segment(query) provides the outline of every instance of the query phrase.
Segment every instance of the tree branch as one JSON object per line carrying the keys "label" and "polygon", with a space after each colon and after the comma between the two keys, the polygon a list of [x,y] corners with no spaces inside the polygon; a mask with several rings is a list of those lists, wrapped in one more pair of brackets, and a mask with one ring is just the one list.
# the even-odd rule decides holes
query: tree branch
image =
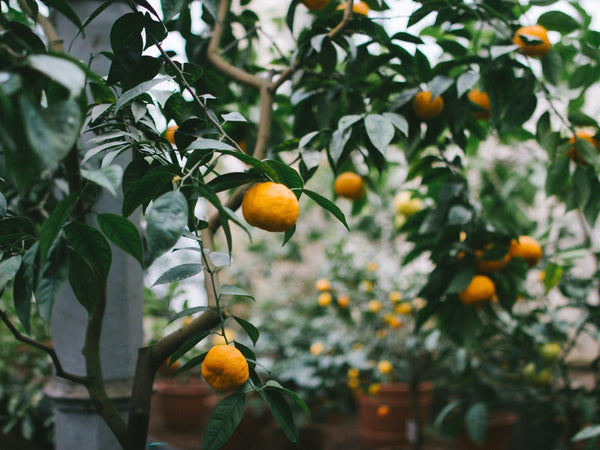
{"label": "tree branch", "polygon": [[218,70],[237,81],[250,86],[260,89],[263,83],[262,78],[249,73],[229,63],[221,56],[220,49],[221,42],[224,30],[225,22],[230,6],[230,0],[219,0],[218,18],[215,24],[208,48],[207,56],[209,60]]}
{"label": "tree branch", "polygon": [[47,353],[51,357],[55,370],[56,377],[57,376],[73,382],[82,384],[86,382],[86,377],[81,376],[65,371],[53,347],[42,343],[36,340],[23,335],[15,326],[11,321],[6,312],[0,309],[0,319],[5,323],[9,330],[17,340]]}
{"label": "tree branch", "polygon": [[100,291],[99,298],[94,307],[88,320],[86,331],[84,347],[82,352],[84,356],[87,376],[86,382],[84,384],[97,411],[111,430],[116,438],[124,449],[128,449],[128,427],[127,423],[108,396],[103,378],[100,354],[100,341],[106,306],[107,299],[105,282],[102,278],[100,274],[95,271],[97,288],[98,287]]}

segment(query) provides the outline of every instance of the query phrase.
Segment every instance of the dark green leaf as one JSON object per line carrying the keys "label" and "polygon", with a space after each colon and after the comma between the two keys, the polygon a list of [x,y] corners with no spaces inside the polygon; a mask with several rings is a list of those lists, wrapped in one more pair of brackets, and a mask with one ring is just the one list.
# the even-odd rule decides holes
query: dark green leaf
{"label": "dark green leaf", "polygon": [[143,250],[141,238],[137,228],[133,223],[126,218],[116,214],[106,213],[97,215],[98,224],[100,228],[110,241],[127,253],[132,256],[143,266]]}
{"label": "dark green leaf", "polygon": [[568,113],[568,119],[574,126],[579,127],[592,126],[597,127],[598,125],[597,121],[591,117],[579,110]]}
{"label": "dark green leaf", "polygon": [[0,218],[5,217],[7,213],[8,204],[7,203],[6,197],[1,193],[0,194]]}
{"label": "dark green leaf", "polygon": [[226,397],[219,402],[213,410],[211,414],[204,430],[204,436],[202,446],[202,450],[218,450],[223,444],[227,442],[237,427],[242,418],[245,407],[246,399],[246,394],[239,392]]}
{"label": "dark green leaf", "polygon": [[281,386],[278,382],[273,380],[270,380],[265,383],[265,388],[272,388],[280,391],[284,393],[294,400],[295,403],[302,409],[305,414],[309,417],[311,416],[311,412],[308,406],[297,394],[290,390]]}
{"label": "dark green leaf", "polygon": [[45,261],[48,252],[54,241],[69,217],[78,199],[77,194],[71,194],[58,202],[54,209],[46,221],[42,224],[39,233],[40,264],[43,265]]}
{"label": "dark green leaf", "polygon": [[563,34],[568,34],[580,28],[581,26],[577,21],[567,14],[561,11],[548,11],[539,16],[537,23],[549,30],[557,31]]}
{"label": "dark green leaf", "polygon": [[3,291],[9,281],[13,280],[17,272],[21,265],[22,259],[22,255],[16,255],[1,261],[0,264],[0,291]]}
{"label": "dark green leaf", "polygon": [[178,174],[177,169],[170,166],[162,166],[148,172],[140,178],[136,179],[124,187],[125,191],[122,209],[123,216],[127,217],[131,215],[139,205],[145,206],[154,198],[164,190],[170,183],[174,175]]}
{"label": "dark green leaf", "polygon": [[559,53],[554,51],[550,51],[549,53],[544,56],[541,60],[542,64],[543,73],[545,77],[551,84],[556,85],[560,82],[563,65],[562,59]]}
{"label": "dark green leaf", "polygon": [[298,172],[288,165],[281,161],[275,160],[265,160],[262,162],[274,170],[277,174],[277,182],[284,184],[291,189],[300,189],[304,186],[304,182]]}
{"label": "dark green leaf", "polygon": [[202,264],[196,263],[186,263],[174,267],[170,269],[165,272],[154,282],[153,286],[162,284],[171,283],[183,280],[194,276],[202,272],[203,268],[204,268]]}
{"label": "dark green leaf", "polygon": [[225,284],[221,286],[220,293],[221,296],[226,295],[246,297],[251,299],[254,300],[254,297],[250,294],[248,293],[244,290],[236,286],[227,284]]}
{"label": "dark green leaf", "polygon": [[69,243],[81,257],[85,258],[94,269],[102,278],[105,283],[107,281],[112,261],[112,253],[109,243],[101,232],[95,228],[82,222],[77,221],[69,224],[65,229],[65,233]]}
{"label": "dark green leaf", "polygon": [[47,54],[37,54],[29,56],[28,61],[29,66],[67,88],[70,92],[71,97],[77,97],[82,91],[85,86],[86,80],[86,75],[81,68],[70,60],[58,56]]}
{"label": "dark green leaf", "polygon": [[546,194],[549,196],[556,195],[560,197],[563,192],[565,185],[569,178],[569,165],[570,161],[566,156],[562,155],[557,160],[552,163],[548,169],[545,186]]}
{"label": "dark green leaf", "polygon": [[32,103],[25,97],[20,97],[19,101],[26,137],[32,149],[43,164],[45,168],[54,168],[71,150],[79,136],[82,119],[81,111],[77,102],[73,99],[57,102],[43,109]]}
{"label": "dark green leaf", "polygon": [[30,331],[30,320],[33,292],[36,274],[36,270],[35,266],[38,247],[38,242],[31,246],[23,256],[21,266],[16,274],[13,289],[14,302],[16,314],[27,333]]}
{"label": "dark green leaf", "polygon": [[158,198],[154,201],[146,216],[147,222],[147,251],[145,265],[150,265],[155,259],[174,246],[186,228],[188,221],[188,205],[185,197],[180,191],[170,191]]}
{"label": "dark green leaf", "polygon": [[347,223],[344,215],[340,208],[331,201],[317,193],[313,191],[305,189],[302,189],[302,193],[303,192],[320,206],[330,212],[349,230],[349,227]]}
{"label": "dark green leaf", "polygon": [[70,254],[69,279],[73,292],[81,305],[87,310],[88,314],[92,313],[94,307],[100,298],[100,287],[94,270],[87,260],[78,253],[71,249]]}
{"label": "dark green leaf", "polygon": [[173,19],[176,15],[180,13],[185,4],[185,0],[162,0],[161,4],[163,15],[163,19],[165,23]]}
{"label": "dark green leaf", "polygon": [[446,294],[451,294],[458,293],[462,291],[467,288],[473,277],[475,273],[475,269],[472,267],[465,267],[459,271],[452,279],[446,290]]}
{"label": "dark green leaf", "polygon": [[487,435],[488,419],[487,406],[483,403],[480,402],[472,405],[467,411],[465,417],[465,428],[470,439],[477,444],[481,444],[485,439],[486,433]]}
{"label": "dark green leaf", "polygon": [[260,333],[258,329],[251,323],[239,317],[234,315],[233,317],[236,321],[245,331],[252,341],[255,346],[258,339],[259,339]]}
{"label": "dark green leaf", "polygon": [[69,266],[69,256],[68,247],[64,239],[60,238],[55,240],[53,245],[50,250],[44,266],[42,266],[40,276],[35,291],[35,297],[39,312],[46,325],[49,326],[51,322],[52,312],[53,306],[60,290],[68,278]]}
{"label": "dark green leaf", "polygon": [[295,424],[291,408],[279,390],[267,388],[260,392],[276,420],[290,441],[297,443],[299,439],[299,433]]}
{"label": "dark green leaf", "polygon": [[395,133],[395,129],[393,124],[389,120],[383,116],[378,114],[370,114],[366,116],[364,121],[367,134],[372,144],[382,155],[386,155],[387,149],[393,138]]}

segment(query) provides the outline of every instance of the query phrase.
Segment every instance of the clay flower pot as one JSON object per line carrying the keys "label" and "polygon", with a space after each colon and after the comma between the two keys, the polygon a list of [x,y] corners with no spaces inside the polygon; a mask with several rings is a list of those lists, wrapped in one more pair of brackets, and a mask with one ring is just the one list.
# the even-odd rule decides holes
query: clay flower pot
{"label": "clay flower pot", "polygon": [[[358,416],[359,434],[364,444],[369,448],[377,448],[411,444],[416,441],[418,431],[416,425],[413,414],[413,408],[409,384],[405,383],[382,384],[377,395],[360,394],[357,399],[358,405]],[[421,428],[426,423],[432,398],[433,386],[431,382],[424,382],[419,385],[419,409]]]}
{"label": "clay flower pot", "polygon": [[164,378],[155,381],[154,386],[158,409],[164,419],[164,424],[172,430],[184,432],[196,430],[205,425],[212,410],[217,400],[215,393],[204,381],[198,378],[190,378],[183,381],[172,378]]}

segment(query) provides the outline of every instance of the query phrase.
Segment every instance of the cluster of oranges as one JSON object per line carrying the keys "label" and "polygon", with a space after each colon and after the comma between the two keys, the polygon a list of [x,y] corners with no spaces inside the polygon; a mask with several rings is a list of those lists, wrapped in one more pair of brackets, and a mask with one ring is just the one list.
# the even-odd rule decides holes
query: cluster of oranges
{"label": "cluster of oranges", "polygon": [[538,241],[529,236],[520,236],[516,239],[511,241],[508,251],[502,258],[493,260],[485,259],[485,250],[477,250],[475,252],[478,260],[477,267],[478,274],[473,277],[466,289],[459,293],[459,297],[462,302],[468,305],[481,305],[488,302],[497,300],[496,293],[496,288],[493,280],[487,275],[505,269],[512,258],[520,258],[526,261],[529,267],[535,266],[542,259],[542,248]]}

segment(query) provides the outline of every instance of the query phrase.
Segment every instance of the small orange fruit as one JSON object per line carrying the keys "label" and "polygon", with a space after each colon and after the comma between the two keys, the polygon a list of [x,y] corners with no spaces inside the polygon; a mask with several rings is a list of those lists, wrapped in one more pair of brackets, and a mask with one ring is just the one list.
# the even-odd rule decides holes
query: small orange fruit
{"label": "small orange fruit", "polygon": [[[595,138],[593,132],[582,130],[577,131],[575,136],[571,137],[568,142],[574,144],[581,139],[585,140],[590,143],[595,147],[598,152],[600,152],[600,143]],[[584,165],[586,164],[578,149],[577,149],[575,145],[569,148],[565,154],[569,158],[573,161],[580,165]]]}
{"label": "small orange fruit", "polygon": [[280,183],[268,182],[254,184],[245,194],[242,203],[242,213],[247,223],[251,225],[271,232],[286,231],[296,224],[299,213],[299,203],[295,194],[286,186]]}
{"label": "small orange fruit", "polygon": [[172,125],[174,126],[170,126],[164,131],[164,136],[167,140],[169,142],[172,144],[175,144],[175,140],[174,136],[179,127],[176,125]]}
{"label": "small orange fruit", "polygon": [[377,407],[376,412],[377,417],[384,417],[388,416],[390,411],[390,407],[386,405],[381,405]]}
{"label": "small orange fruit", "polygon": [[538,241],[529,236],[519,236],[518,240],[512,240],[509,250],[510,256],[514,258],[515,257],[523,258],[527,263],[531,267],[535,266],[541,259],[542,255],[542,248]]}
{"label": "small orange fruit", "polygon": [[315,289],[320,292],[328,291],[331,289],[331,285],[329,280],[327,279],[318,279],[315,284]]}
{"label": "small orange fruit", "polygon": [[215,345],[207,353],[201,367],[201,374],[208,384],[214,388],[221,391],[228,391],[236,389],[240,386],[245,383],[249,376],[249,369],[247,361],[241,352],[235,347],[231,345]]}
{"label": "small orange fruit", "polygon": [[302,2],[309,10],[314,11],[319,11],[323,9],[328,5],[330,0],[302,0]]}
{"label": "small orange fruit", "polygon": [[466,289],[459,293],[460,300],[467,305],[478,305],[495,299],[496,293],[494,282],[488,277],[484,275],[475,275]]}
{"label": "small orange fruit", "polygon": [[[352,11],[356,14],[360,14],[366,16],[368,16],[368,14],[370,10],[369,6],[364,2],[363,1],[359,1],[359,2],[353,4]],[[336,7],[337,10],[344,10],[346,7],[346,3],[342,3]]]}
{"label": "small orange fruit", "polygon": [[388,360],[380,360],[377,364],[377,369],[379,373],[386,375],[391,373],[393,369],[393,367],[392,363]]}
{"label": "small orange fruit", "polygon": [[352,172],[343,172],[337,176],[334,182],[334,191],[338,196],[353,200],[357,200],[364,196],[365,192],[365,188],[363,179],[359,174]]}
{"label": "small orange fruit", "polygon": [[382,309],[382,305],[380,301],[373,299],[375,300],[370,300],[368,303],[368,310],[373,313],[377,313],[378,312]]}
{"label": "small orange fruit", "polygon": [[413,110],[417,116],[423,119],[431,119],[440,115],[444,108],[444,102],[441,96],[432,97],[432,91],[420,91],[415,96],[412,103]]}
{"label": "small orange fruit", "polygon": [[[530,26],[524,26],[518,29],[513,38],[513,42],[520,47],[520,51],[527,56],[537,57],[546,55],[551,50],[551,44],[549,41],[546,28],[538,24]],[[524,36],[528,43],[523,38]]]}
{"label": "small orange fruit", "polygon": [[468,99],[474,104],[478,106],[478,108],[472,112],[473,117],[479,120],[486,120],[490,118],[490,102],[489,97],[487,93],[479,90],[475,89],[470,91],[467,95]]}
{"label": "small orange fruit", "polygon": [[397,314],[404,315],[408,315],[412,314],[413,310],[413,306],[411,303],[407,302],[402,302],[404,303],[399,303],[394,309],[394,310]]}
{"label": "small orange fruit", "polygon": [[511,257],[509,253],[506,253],[504,257],[501,259],[496,260],[484,259],[484,250],[475,250],[475,254],[478,260],[477,265],[477,272],[487,273],[494,272],[505,269],[509,262]]}
{"label": "small orange fruit", "polygon": [[337,303],[340,308],[344,309],[348,307],[350,302],[350,299],[348,295],[341,295],[337,297]]}
{"label": "small orange fruit", "polygon": [[330,305],[332,301],[332,297],[331,293],[327,292],[323,292],[318,296],[317,300],[317,303],[322,307],[326,307]]}
{"label": "small orange fruit", "polygon": [[318,341],[311,344],[309,351],[311,355],[316,356],[320,355],[324,352],[325,348],[325,346],[322,342]]}

